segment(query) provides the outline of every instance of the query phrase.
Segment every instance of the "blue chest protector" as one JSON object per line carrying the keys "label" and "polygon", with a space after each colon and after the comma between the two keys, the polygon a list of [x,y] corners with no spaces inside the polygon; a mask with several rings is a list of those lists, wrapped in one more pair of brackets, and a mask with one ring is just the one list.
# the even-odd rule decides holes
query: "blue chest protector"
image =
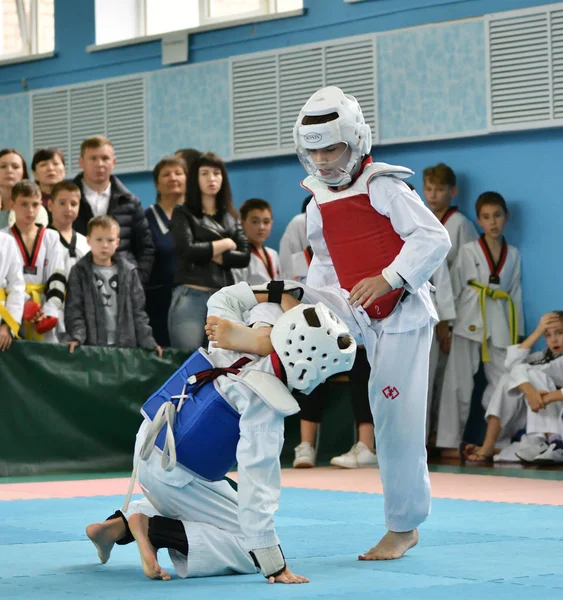
{"label": "blue chest protector", "polygon": [[[176,408],[175,416],[172,429],[177,462],[201,478],[211,481],[220,481],[236,462],[236,450],[240,435],[239,428],[240,415],[228,404],[216,389],[212,381],[189,383],[187,378],[215,369],[210,361],[198,350],[169,378],[163,386],[146,401],[141,410],[144,416],[152,421],[163,412],[162,407],[166,408],[166,403],[173,403]],[[165,447],[168,425],[164,423],[156,438],[155,445],[162,451]]]}

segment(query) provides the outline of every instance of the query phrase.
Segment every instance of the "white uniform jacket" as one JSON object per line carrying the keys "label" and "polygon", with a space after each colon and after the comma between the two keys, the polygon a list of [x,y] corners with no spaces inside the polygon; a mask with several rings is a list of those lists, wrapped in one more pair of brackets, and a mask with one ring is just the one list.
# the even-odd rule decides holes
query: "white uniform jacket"
{"label": "white uniform jacket", "polygon": [[250,261],[248,267],[241,269],[233,269],[232,272],[235,283],[245,282],[251,285],[258,285],[262,283],[266,283],[272,280],[277,280],[281,279],[281,268],[279,255],[276,251],[268,247],[263,247],[267,257],[267,263],[265,263],[260,254],[251,246],[251,252]]}
{"label": "white uniform jacket", "polygon": [[[5,306],[7,310],[16,322],[16,323],[21,324],[22,317],[25,299],[25,282],[23,274],[23,260],[16,244],[12,236],[0,231],[0,289],[3,289],[6,296],[6,301],[0,300],[0,303]],[[4,322],[0,314],[0,325]]]}
{"label": "white uniform jacket", "polygon": [[293,279],[292,270],[292,256],[297,253],[301,252],[309,246],[307,238],[306,213],[300,213],[293,218],[288,225],[280,241],[280,252],[279,252],[282,274],[285,279]]}
{"label": "white uniform jacket", "polygon": [[[460,250],[452,271],[452,284],[456,306],[456,320],[454,324],[453,333],[477,342],[482,342],[484,335],[483,329],[484,325],[481,310],[478,291],[468,285],[468,280],[474,280],[495,290],[499,289],[507,292],[514,302],[518,319],[518,335],[522,336],[524,332],[524,321],[521,288],[521,261],[518,249],[508,244],[504,264],[499,265],[498,277],[499,283],[489,283],[492,273],[489,261],[478,240],[464,245]],[[509,321],[509,307],[505,300],[494,300],[487,296],[485,301],[487,337],[493,345],[499,348],[506,348],[511,345]]]}

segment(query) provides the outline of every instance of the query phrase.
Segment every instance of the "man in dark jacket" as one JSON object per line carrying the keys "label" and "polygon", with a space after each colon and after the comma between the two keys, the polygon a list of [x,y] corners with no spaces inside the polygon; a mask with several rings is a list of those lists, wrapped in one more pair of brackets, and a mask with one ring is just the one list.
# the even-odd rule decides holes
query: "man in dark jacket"
{"label": "man in dark jacket", "polygon": [[74,180],[81,190],[81,197],[78,217],[74,223],[74,229],[86,236],[88,222],[93,216],[112,215],[120,225],[120,245],[118,251],[137,266],[142,283],[146,284],[149,278],[154,257],[154,246],[149,226],[139,199],[125,187],[121,181],[111,174],[116,164],[113,145],[108,139],[102,136],[97,136],[83,140],[81,146],[79,164],[83,171]]}

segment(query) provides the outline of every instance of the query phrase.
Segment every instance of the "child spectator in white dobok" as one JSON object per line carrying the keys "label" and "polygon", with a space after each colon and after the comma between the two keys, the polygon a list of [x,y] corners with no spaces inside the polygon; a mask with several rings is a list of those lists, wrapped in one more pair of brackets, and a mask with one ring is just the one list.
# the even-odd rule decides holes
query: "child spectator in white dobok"
{"label": "child spectator in white dobok", "polygon": [[137,267],[117,251],[119,244],[119,225],[115,219],[107,214],[92,218],[88,223],[87,238],[91,251],[76,263],[70,272],[67,297],[65,305],[65,322],[70,354],[80,345],[110,346],[123,347],[139,347],[154,351],[162,357],[162,350],[155,341],[145,308],[145,298]]}
{"label": "child spectator in white dobok", "polygon": [[50,229],[55,230],[59,235],[60,242],[65,250],[64,256],[65,262],[65,274],[68,279],[71,269],[77,261],[87,254],[90,250],[86,237],[73,229],[73,224],[78,215],[81,193],[80,189],[73,181],[65,180],[53,186],[50,197],[47,201],[51,219]]}
{"label": "child spectator in white dobok", "polygon": [[496,192],[486,192],[480,195],[476,203],[477,220],[484,232],[478,240],[464,245],[460,250],[452,271],[452,284],[456,305],[456,319],[453,330],[452,344],[444,378],[439,410],[437,447],[451,449],[459,448],[469,414],[475,375],[482,359],[488,384],[482,399],[483,408],[487,409],[493,392],[505,371],[504,366],[507,346],[516,344],[524,329],[521,288],[521,262],[519,250],[506,242],[503,233],[508,216],[508,210],[504,198]]}
{"label": "child spectator in white dobok", "polygon": [[265,200],[258,198],[252,198],[245,201],[240,208],[240,219],[250,246],[251,255],[249,265],[244,268],[232,270],[235,283],[245,281],[251,285],[255,285],[281,279],[280,259],[277,252],[273,249],[264,245],[271,233],[273,222],[271,205]]}
{"label": "child spectator in white dobok", "polygon": [[[505,365],[507,372],[501,379],[493,394],[486,413],[487,429],[484,443],[480,446],[462,443],[461,452],[462,461],[474,463],[492,463],[496,445],[505,446],[516,433],[525,427],[526,435],[509,447],[504,448],[498,456],[498,460],[521,460],[540,464],[563,463],[563,445],[560,440],[563,429],[563,396],[560,388],[563,368],[563,312],[555,311],[542,316],[534,332],[520,344],[508,347]],[[548,347],[540,352],[531,353],[532,348],[543,335]],[[555,377],[551,376],[548,372],[555,371]]]}
{"label": "child spectator in white dobok", "polygon": [[[225,575],[262,573],[270,583],[307,583],[307,579],[291,572],[286,563],[275,528],[274,517],[279,505],[281,473],[279,458],[284,440],[284,418],[300,410],[288,388],[310,391],[327,377],[350,368],[354,359],[355,343],[346,326],[325,305],[298,305],[299,301],[284,291],[283,282],[281,286],[268,293],[254,293],[245,282],[223,288],[209,298],[206,332],[212,344],[209,353],[201,348],[142,406],[144,421],[137,435],[134,472],[145,492],[144,499],[126,505],[103,522],[89,525],[86,532],[97,548],[99,559],[106,563],[114,546],[137,541],[145,575],[153,579],[170,579],[170,575],[159,566],[157,549],[167,548],[177,573],[181,578]],[[237,462],[238,492],[223,477]]]}
{"label": "child spectator in white dobok", "polygon": [[347,295],[371,366],[369,391],[381,477],[384,491],[387,533],[375,547],[359,557],[363,560],[397,559],[418,542],[418,526],[427,518],[430,508],[430,487],[426,463],[425,428],[429,354],[433,330],[438,318],[431,302],[428,280],[444,260],[451,245],[447,232],[417,195],[400,180],[413,174],[410,169],[371,162],[371,131],[355,98],[332,86],[319,90],[307,102],[299,114],[294,130],[294,140],[300,160],[310,176],[302,183],[314,196],[307,209],[308,238],[314,253],[306,283],[322,293],[341,289]]}
{"label": "child spectator in white dobok", "polygon": [[300,214],[294,216],[288,224],[280,240],[279,253],[282,272],[284,279],[292,279],[304,281],[303,273],[307,272],[312,256],[306,230],[306,209],[313,196],[309,195],[303,201]]}
{"label": "child spectator in white dobok", "polygon": [[65,299],[66,283],[63,250],[57,233],[35,223],[41,207],[41,192],[36,183],[23,179],[12,188],[12,198],[15,221],[14,225],[4,231],[12,235],[18,246],[23,262],[23,273],[25,281],[26,299],[23,315],[23,325],[20,336],[29,340],[42,341],[54,343],[58,342],[55,329],[63,314],[62,310]]}
{"label": "child spectator in white dobok", "polygon": [[473,223],[452,203],[458,194],[457,178],[452,168],[442,162],[437,165],[423,170],[423,191],[426,202],[433,213],[446,228],[452,244],[446,260],[432,276],[431,281],[435,288],[432,298],[440,320],[435,329],[430,357],[429,392],[427,427],[428,434],[433,435],[435,430],[444,373],[451,344],[451,331],[455,315],[455,308],[450,273],[460,248],[466,243],[477,240],[478,235]]}
{"label": "child spectator in white dobok", "polygon": [[14,338],[18,337],[22,319],[25,299],[25,282],[23,274],[23,262],[14,239],[8,233],[0,232],[0,351],[8,350]]}

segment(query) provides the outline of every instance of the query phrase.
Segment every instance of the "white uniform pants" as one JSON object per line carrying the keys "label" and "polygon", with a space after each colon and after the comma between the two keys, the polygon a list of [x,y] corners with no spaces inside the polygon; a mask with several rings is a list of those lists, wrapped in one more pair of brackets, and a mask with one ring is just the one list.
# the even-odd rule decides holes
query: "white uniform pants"
{"label": "white uniform pants", "polygon": [[510,375],[505,373],[501,378],[492,395],[485,416],[485,421],[491,416],[497,417],[500,420],[501,430],[499,437],[495,445],[500,448],[509,445],[511,438],[520,430],[526,428],[526,403],[522,394],[509,393]]}
{"label": "white uniform pants", "polygon": [[434,333],[432,341],[429,360],[428,397],[427,406],[426,429],[427,442],[432,431],[433,425],[436,425],[437,416],[439,411],[439,406],[444,375],[447,362],[449,355],[441,352],[439,343]]}
{"label": "white uniform pants", "polygon": [[[526,431],[528,434],[539,433],[558,433],[563,435],[563,423],[562,418],[563,402],[549,403],[545,408],[538,411],[537,413],[532,411],[526,403],[527,413],[527,418]],[[530,383],[538,390],[555,391],[557,387],[549,376],[539,369],[529,369],[528,372]]]}
{"label": "white uniform pants", "polygon": [[168,550],[176,571],[180,577],[196,577],[254,573],[258,571],[250,555],[242,545],[243,535],[238,522],[237,492],[233,490],[227,481],[210,482],[194,479],[181,487],[166,484],[156,477],[152,468],[140,469],[139,480],[148,498],[132,502],[124,514],[127,519],[134,513],[141,513],[151,517],[157,515],[182,520],[188,542],[188,557],[174,550]]}
{"label": "white uniform pants", "polygon": [[[438,424],[437,446],[443,448],[456,448],[460,445],[469,415],[472,395],[474,386],[474,376],[479,369],[480,359],[481,343],[453,334],[452,343],[443,383],[440,401]],[[493,392],[505,372],[504,365],[506,354],[506,349],[501,349],[489,344],[488,348],[490,361],[484,364],[485,374],[488,384],[483,395],[482,404],[486,410]]]}
{"label": "white uniform pants", "polygon": [[422,523],[429,515],[431,495],[425,443],[425,428],[429,356],[434,326],[430,322],[422,328],[397,334],[383,332],[380,322],[373,321],[371,329],[374,335],[367,335],[365,342],[368,358],[372,368],[369,385],[370,404],[374,420],[380,471],[383,487],[386,525],[389,530],[397,532],[410,531]]}

